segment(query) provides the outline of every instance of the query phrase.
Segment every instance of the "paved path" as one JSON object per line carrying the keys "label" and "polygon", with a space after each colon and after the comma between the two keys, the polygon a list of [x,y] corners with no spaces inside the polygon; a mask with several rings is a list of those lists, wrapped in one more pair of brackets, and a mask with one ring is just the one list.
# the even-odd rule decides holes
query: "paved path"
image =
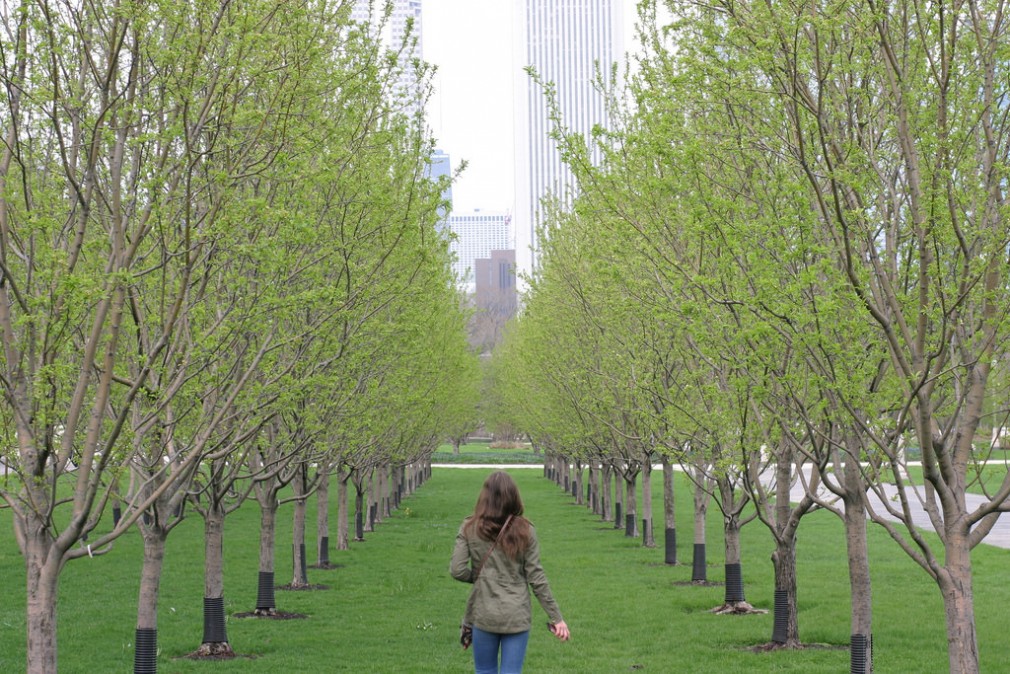
{"label": "paved path", "polygon": [[[1003,513],[983,541],[983,543],[1010,550],[1010,517]],[[933,530],[932,524],[921,502],[910,489],[909,494],[913,523],[918,527],[925,530]],[[876,493],[868,492],[868,498],[875,511],[889,521],[898,522],[898,519],[889,515]],[[884,484],[885,494],[895,509],[901,509],[897,497],[897,488],[891,484]],[[966,499],[969,510],[973,510],[987,500],[984,496],[968,493]],[[804,489],[798,480],[791,489],[790,497],[792,501],[797,502],[804,496]],[[819,495],[829,502],[837,498],[822,486]],[[918,490],[919,495],[924,498],[924,488],[919,485]]]}
{"label": "paved path", "polygon": [[[982,543],[1006,549],[1010,549],[1010,515],[1003,513]],[[434,464],[433,467],[444,468],[489,469],[544,469],[541,464],[513,464],[503,465],[481,464]],[[919,501],[912,496],[911,505],[914,525],[926,530],[932,530],[932,525],[927,514]],[[889,520],[897,522],[897,518],[889,517],[878,496],[871,491],[868,495],[876,512],[882,514]],[[790,497],[792,501],[797,502],[804,496],[804,489],[798,480],[792,487]],[[970,509],[974,509],[986,500],[982,495],[967,494],[966,499]],[[897,506],[897,488],[887,483],[884,494]],[[836,498],[822,485],[820,495],[829,502]],[[654,470],[662,470],[662,465],[655,465]],[[920,495],[923,489],[919,486]]]}

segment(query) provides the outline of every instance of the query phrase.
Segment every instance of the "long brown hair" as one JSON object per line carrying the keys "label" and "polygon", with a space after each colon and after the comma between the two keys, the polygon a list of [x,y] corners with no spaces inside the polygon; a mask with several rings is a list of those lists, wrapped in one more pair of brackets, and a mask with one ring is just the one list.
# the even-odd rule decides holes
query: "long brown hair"
{"label": "long brown hair", "polygon": [[467,530],[488,541],[496,540],[507,519],[512,515],[512,520],[499,540],[498,545],[510,559],[516,560],[529,547],[531,530],[529,521],[522,517],[524,509],[518,487],[512,477],[504,471],[494,471],[485,481],[477,500],[472,517],[466,523]]}

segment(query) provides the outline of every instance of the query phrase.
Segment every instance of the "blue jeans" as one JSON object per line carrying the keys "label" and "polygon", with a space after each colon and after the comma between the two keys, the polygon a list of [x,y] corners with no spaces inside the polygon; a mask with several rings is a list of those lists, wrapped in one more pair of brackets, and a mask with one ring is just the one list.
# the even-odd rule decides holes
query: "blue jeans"
{"label": "blue jeans", "polygon": [[[473,638],[472,647],[476,674],[521,674],[530,631],[513,634],[499,634],[487,632],[473,626]],[[501,657],[499,669],[499,649]]]}

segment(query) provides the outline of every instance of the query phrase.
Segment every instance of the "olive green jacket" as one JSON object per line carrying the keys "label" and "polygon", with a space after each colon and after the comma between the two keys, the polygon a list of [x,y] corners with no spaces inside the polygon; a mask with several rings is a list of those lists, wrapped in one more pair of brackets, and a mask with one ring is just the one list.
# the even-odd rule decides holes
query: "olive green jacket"
{"label": "olive green jacket", "polygon": [[562,615],[552,594],[540,560],[539,547],[535,532],[531,524],[531,538],[529,548],[516,560],[509,559],[505,553],[496,547],[485,563],[475,584],[473,575],[493,543],[475,535],[467,536],[464,531],[465,519],[457,534],[449,572],[457,580],[474,584],[463,619],[464,624],[472,625],[484,631],[501,634],[510,634],[528,631],[532,625],[531,604],[528,587],[532,590],[552,623],[562,622]]}

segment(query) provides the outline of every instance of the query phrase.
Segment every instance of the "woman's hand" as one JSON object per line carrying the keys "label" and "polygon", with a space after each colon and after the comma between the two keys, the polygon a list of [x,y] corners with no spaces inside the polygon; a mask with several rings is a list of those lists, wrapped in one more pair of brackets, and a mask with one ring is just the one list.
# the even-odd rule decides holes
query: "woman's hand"
{"label": "woman's hand", "polygon": [[563,620],[553,624],[550,627],[553,634],[562,641],[566,641],[570,639],[570,632],[566,623]]}

